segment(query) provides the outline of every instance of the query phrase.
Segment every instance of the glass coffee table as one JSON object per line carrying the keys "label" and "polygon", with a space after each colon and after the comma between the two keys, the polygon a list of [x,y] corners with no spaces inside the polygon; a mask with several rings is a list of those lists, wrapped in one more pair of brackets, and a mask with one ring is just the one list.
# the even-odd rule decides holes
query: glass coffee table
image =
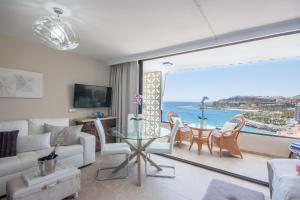
{"label": "glass coffee table", "polygon": [[[170,135],[170,130],[160,127],[153,125],[155,127],[146,128],[138,126],[131,126],[127,128],[115,127],[108,129],[107,135],[112,137],[117,138],[128,144],[131,148],[133,152],[129,158],[129,160],[136,159],[137,169],[137,185],[141,187],[141,159],[148,162],[158,170],[162,170],[154,161],[147,157],[144,151],[153,141],[159,138],[166,137]],[[123,168],[128,164],[127,159],[117,167],[113,172],[114,174]],[[136,122],[139,123],[144,123],[142,122]]]}

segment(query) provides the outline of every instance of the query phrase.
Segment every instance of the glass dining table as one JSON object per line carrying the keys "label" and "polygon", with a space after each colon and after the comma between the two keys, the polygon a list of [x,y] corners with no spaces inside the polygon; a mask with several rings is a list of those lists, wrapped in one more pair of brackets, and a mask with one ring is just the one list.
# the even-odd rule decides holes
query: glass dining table
{"label": "glass dining table", "polygon": [[[107,131],[107,135],[111,137],[117,138],[126,143],[130,146],[133,152],[129,157],[129,161],[135,159],[136,159],[137,169],[137,185],[141,187],[141,159],[148,162],[158,170],[162,170],[162,168],[152,160],[148,157],[146,155],[144,151],[153,141],[159,138],[166,137],[170,135],[170,130],[157,125],[157,123],[149,126],[142,126],[139,124],[144,124],[144,120],[143,122],[132,122],[133,125],[128,125],[126,128],[122,127],[115,127],[111,128]],[[129,164],[127,160],[119,165],[116,169],[114,169],[113,173],[117,172]]]}

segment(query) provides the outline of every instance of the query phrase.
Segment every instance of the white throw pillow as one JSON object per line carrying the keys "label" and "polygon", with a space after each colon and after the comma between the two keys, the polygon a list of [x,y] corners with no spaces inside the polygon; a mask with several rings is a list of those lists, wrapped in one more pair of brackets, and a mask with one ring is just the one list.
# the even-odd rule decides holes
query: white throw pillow
{"label": "white throw pillow", "polygon": [[227,132],[226,135],[229,135],[232,134],[228,131],[233,131],[237,125],[236,123],[228,122],[226,122],[223,126],[220,132],[222,133]]}
{"label": "white throw pillow", "polygon": [[44,128],[46,132],[50,132],[51,134],[50,138],[50,142],[51,146],[57,145],[56,144],[58,141],[57,140],[60,135],[64,129],[66,127],[62,126],[56,126],[48,124],[46,124],[45,123]]}
{"label": "white throw pillow", "polygon": [[50,133],[45,133],[47,134],[43,134],[24,136],[18,136],[17,141],[17,152],[19,153],[33,151],[50,148]]}
{"label": "white throw pillow", "polygon": [[172,120],[175,125],[176,121],[179,121],[179,128],[185,127],[184,126],[184,125],[180,117],[171,117]]}
{"label": "white throw pillow", "polygon": [[57,139],[58,141],[60,137],[62,140],[61,145],[66,146],[76,144],[80,143],[79,142],[79,138],[81,130],[83,126],[84,125],[76,125],[78,126],[65,127],[62,132],[58,137]]}
{"label": "white throw pillow", "polygon": [[59,145],[66,146],[76,144],[80,143],[79,142],[79,138],[81,130],[83,126],[83,125],[72,126],[68,127],[59,126],[55,126],[47,124],[45,124],[44,127],[47,132],[51,132],[51,136],[50,143],[53,147],[56,144],[61,144]]}

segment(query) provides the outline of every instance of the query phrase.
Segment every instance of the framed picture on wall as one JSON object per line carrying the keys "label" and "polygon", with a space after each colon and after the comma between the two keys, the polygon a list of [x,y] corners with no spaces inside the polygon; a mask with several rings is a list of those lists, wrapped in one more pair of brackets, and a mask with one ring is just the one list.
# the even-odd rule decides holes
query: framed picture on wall
{"label": "framed picture on wall", "polygon": [[0,97],[31,98],[42,98],[43,96],[43,74],[40,73],[21,70],[2,68],[0,68]]}

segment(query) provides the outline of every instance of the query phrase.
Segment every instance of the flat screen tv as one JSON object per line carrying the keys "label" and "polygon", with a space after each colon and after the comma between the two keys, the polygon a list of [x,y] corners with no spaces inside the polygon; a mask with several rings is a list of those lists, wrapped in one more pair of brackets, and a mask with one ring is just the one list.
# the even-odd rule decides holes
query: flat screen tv
{"label": "flat screen tv", "polygon": [[74,87],[74,98],[73,107],[76,108],[87,108],[106,107],[110,107],[111,105],[111,99],[112,91],[111,87],[97,86],[91,85],[75,84]]}

